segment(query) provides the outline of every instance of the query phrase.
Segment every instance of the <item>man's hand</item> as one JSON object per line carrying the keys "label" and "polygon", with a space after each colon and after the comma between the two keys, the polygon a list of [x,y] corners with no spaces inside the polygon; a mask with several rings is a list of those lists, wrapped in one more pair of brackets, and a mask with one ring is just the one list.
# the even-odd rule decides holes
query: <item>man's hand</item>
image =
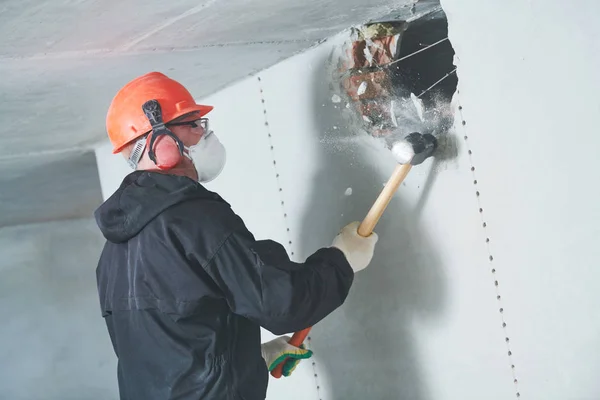
{"label": "man's hand", "polygon": [[294,371],[301,359],[309,359],[312,355],[312,351],[305,349],[303,344],[300,348],[292,346],[288,343],[291,338],[287,336],[282,336],[261,345],[262,356],[266,363],[269,371],[271,371],[286,359],[285,363],[283,366],[283,376],[288,377]]}
{"label": "man's hand", "polygon": [[378,239],[378,235],[374,232],[368,237],[361,237],[358,233],[359,222],[353,222],[344,227],[334,239],[332,246],[341,250],[345,255],[350,265],[355,273],[362,270],[368,266],[371,261],[374,254],[374,249]]}

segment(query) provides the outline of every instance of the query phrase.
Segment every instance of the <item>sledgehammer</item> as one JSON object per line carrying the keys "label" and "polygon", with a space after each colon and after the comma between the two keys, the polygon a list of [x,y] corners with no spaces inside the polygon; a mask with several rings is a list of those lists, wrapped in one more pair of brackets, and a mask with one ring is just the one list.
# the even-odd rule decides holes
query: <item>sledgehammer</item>
{"label": "sledgehammer", "polygon": [[[395,143],[391,148],[392,153],[398,163],[389,180],[366,216],[359,226],[357,233],[363,237],[367,237],[371,235],[374,229],[397,190],[411,170],[412,166],[420,164],[433,155],[437,147],[437,140],[432,134],[422,134],[417,132],[413,132],[400,141]],[[298,347],[302,344],[310,332],[310,327],[295,333],[289,342],[290,345]],[[284,361],[279,364],[270,374],[274,377],[279,379],[282,375]]]}

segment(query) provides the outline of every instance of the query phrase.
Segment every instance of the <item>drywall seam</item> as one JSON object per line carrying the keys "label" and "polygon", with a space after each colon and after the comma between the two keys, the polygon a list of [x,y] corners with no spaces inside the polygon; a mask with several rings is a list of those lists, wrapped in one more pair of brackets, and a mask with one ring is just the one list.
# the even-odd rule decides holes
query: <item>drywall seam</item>
{"label": "drywall seam", "polygon": [[496,276],[496,270],[492,253],[492,248],[490,236],[488,234],[488,225],[485,216],[481,193],[477,188],[478,182],[477,177],[477,173],[472,156],[473,152],[469,143],[466,125],[467,124],[463,114],[463,108],[459,98],[460,90],[457,90],[457,96],[458,110],[460,117],[463,133],[463,137],[466,147],[468,153],[470,168],[472,172],[473,184],[475,187],[475,193],[482,225],[485,235],[485,240],[488,256],[488,261],[491,273],[494,280],[494,284],[496,292],[496,297],[499,307],[499,311],[502,323],[502,327],[505,337],[505,344],[507,348],[507,353],[513,378],[513,382],[515,386],[516,397],[519,398],[521,397],[519,390],[517,375],[510,343],[510,339],[507,326],[502,299],[500,292],[500,284]]}
{"label": "drywall seam", "polygon": [[[290,254],[291,258],[293,258],[295,254],[293,247],[293,243],[291,239],[291,231],[288,222],[283,193],[283,189],[281,184],[280,175],[278,171],[275,150],[272,139],[272,135],[268,120],[268,114],[264,92],[263,88],[261,84],[262,80],[260,76],[256,76],[258,84],[265,122],[265,128],[267,133],[273,165],[275,172],[275,176],[277,181],[278,191],[280,195],[280,202],[283,214]],[[313,359],[312,363],[314,379],[318,397],[321,400],[321,393],[316,361]],[[311,337],[309,336],[306,340],[306,347],[311,350]]]}
{"label": "drywall seam", "polygon": [[[320,382],[319,384],[318,367],[316,362],[313,358],[312,364],[314,377],[317,393],[319,400],[322,400]],[[310,349],[312,348],[312,341],[311,336],[308,336],[306,340],[307,344],[307,348]]]}
{"label": "drywall seam", "polygon": [[278,190],[280,197],[280,203],[284,220],[284,225],[286,229],[286,234],[288,242],[287,245],[289,251],[292,257],[294,256],[293,245],[289,225],[287,222],[287,214],[285,206],[285,202],[283,196],[283,189],[281,185],[280,174],[278,171],[277,164],[273,142],[268,120],[268,114],[266,106],[266,102],[263,89],[261,85],[261,80],[260,76],[257,76],[258,84],[265,122],[265,129],[268,136],[268,141],[270,149]]}

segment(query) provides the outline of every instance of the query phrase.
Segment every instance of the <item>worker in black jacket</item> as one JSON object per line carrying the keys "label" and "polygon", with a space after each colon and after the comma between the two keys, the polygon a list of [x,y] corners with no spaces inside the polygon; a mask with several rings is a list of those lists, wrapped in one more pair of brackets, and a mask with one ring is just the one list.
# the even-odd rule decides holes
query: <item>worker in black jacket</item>
{"label": "worker in black jacket", "polygon": [[289,375],[299,360],[311,356],[311,351],[289,345],[287,335],[261,345],[260,326],[279,336],[315,325],[344,302],[353,281],[354,273],[369,265],[378,235],[362,238],[357,233],[357,222],[344,227],[331,246],[318,250],[303,263],[292,263],[282,245],[270,240],[257,241],[227,203],[218,194],[208,191],[201,183],[214,179],[224,167],[224,149],[209,127],[206,115],[213,107],[197,104],[182,85],[160,73],[153,72],[134,79],[120,90],[111,103],[107,117],[107,128],[114,152],[123,154],[134,171],[125,178],[119,188],[95,213],[98,225],[107,240],[97,267],[97,281],[101,308],[118,361],[118,380],[121,399],[131,400],[174,399],[228,399],[261,400],[265,398],[269,371],[286,357],[285,376]]}

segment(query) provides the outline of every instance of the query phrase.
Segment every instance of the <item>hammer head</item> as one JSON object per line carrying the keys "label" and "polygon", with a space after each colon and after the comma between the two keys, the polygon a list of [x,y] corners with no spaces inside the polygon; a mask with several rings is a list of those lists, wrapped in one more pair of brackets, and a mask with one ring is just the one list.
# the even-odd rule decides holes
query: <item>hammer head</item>
{"label": "hammer head", "polygon": [[419,165],[428,158],[432,156],[437,147],[437,139],[432,135],[428,133],[424,134],[416,133],[411,133],[406,139],[413,147],[415,154],[411,161],[411,165]]}

